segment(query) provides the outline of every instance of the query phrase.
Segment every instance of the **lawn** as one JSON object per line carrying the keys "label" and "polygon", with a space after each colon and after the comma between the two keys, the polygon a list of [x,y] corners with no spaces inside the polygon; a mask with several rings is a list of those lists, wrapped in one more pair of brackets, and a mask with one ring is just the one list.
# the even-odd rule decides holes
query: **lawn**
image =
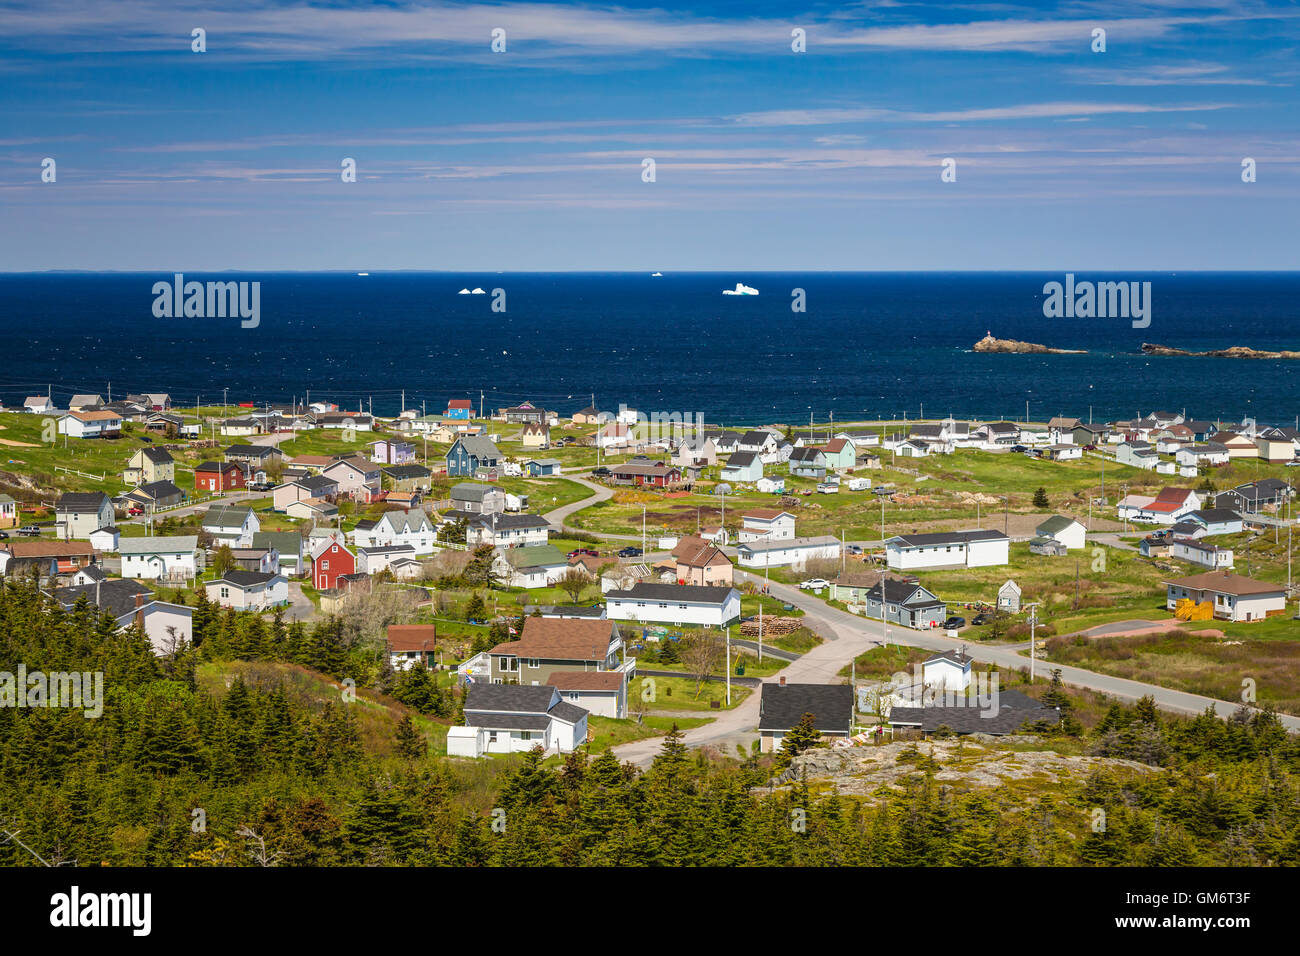
{"label": "lawn", "polygon": [[[726,686],[720,682],[704,682],[701,686],[699,696],[695,696],[695,681],[689,677],[638,676],[629,686],[628,694],[629,706],[634,709],[643,699],[650,713],[657,711],[708,711],[716,709],[730,709],[738,705],[751,693],[751,689],[732,683],[730,708],[726,705]],[[670,669],[659,665],[646,664],[647,669]],[[720,703],[720,708],[711,707],[714,702]]]}
{"label": "lawn", "polygon": [[597,754],[622,744],[653,737],[664,736],[675,726],[682,731],[705,725],[711,722],[711,718],[693,718],[645,716],[639,724],[634,718],[622,720],[592,715],[588,719],[588,725],[595,735],[589,746],[590,753]]}

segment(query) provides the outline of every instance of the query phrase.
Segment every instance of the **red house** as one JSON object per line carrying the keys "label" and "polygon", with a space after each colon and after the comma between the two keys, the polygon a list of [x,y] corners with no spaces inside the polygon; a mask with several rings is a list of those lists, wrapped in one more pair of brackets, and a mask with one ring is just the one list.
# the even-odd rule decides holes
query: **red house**
{"label": "red house", "polygon": [[682,483],[681,469],[666,465],[661,461],[652,463],[642,460],[618,465],[611,468],[612,479],[617,483],[647,487],[666,488]]}
{"label": "red house", "polygon": [[324,540],[312,551],[312,586],[319,590],[329,590],[337,587],[339,577],[356,573],[356,557],[345,545],[332,537]]}
{"label": "red house", "polygon": [[243,470],[238,464],[231,462],[214,462],[208,461],[197,466],[194,473],[195,489],[211,493],[244,488],[246,483]]}

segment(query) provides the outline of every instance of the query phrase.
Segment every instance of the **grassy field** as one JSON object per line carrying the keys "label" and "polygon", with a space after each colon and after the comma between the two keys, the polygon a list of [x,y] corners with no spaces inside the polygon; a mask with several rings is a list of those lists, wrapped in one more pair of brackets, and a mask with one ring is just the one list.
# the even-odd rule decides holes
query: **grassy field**
{"label": "grassy field", "polygon": [[[659,711],[709,711],[715,709],[731,709],[740,704],[751,693],[751,689],[732,683],[731,708],[726,705],[726,686],[718,682],[703,682],[697,698],[694,680],[688,677],[638,676],[629,686],[628,694],[629,706],[635,708],[648,691],[647,681],[653,681],[653,700],[646,700],[647,712],[652,713]],[[647,668],[659,670],[671,668],[655,664],[646,664]],[[715,702],[720,704],[720,708],[712,708]]]}
{"label": "grassy field", "polygon": [[639,723],[634,719],[622,720],[592,715],[588,720],[589,729],[594,731],[594,738],[588,748],[593,755],[623,744],[653,737],[665,736],[674,726],[683,731],[711,723],[711,718],[658,717],[648,715]]}

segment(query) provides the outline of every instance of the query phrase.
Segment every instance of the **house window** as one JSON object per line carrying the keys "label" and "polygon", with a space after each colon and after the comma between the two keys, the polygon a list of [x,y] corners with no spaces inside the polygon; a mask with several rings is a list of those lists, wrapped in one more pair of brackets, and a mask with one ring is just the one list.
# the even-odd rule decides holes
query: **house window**
{"label": "house window", "polygon": [[488,742],[495,743],[497,740],[497,731],[490,731],[488,737]]}
{"label": "house window", "polygon": [[540,659],[530,659],[527,664],[528,667],[534,669],[538,668],[540,665]]}
{"label": "house window", "polygon": [[528,731],[521,731],[519,737],[520,741],[530,741],[532,738],[532,732]]}

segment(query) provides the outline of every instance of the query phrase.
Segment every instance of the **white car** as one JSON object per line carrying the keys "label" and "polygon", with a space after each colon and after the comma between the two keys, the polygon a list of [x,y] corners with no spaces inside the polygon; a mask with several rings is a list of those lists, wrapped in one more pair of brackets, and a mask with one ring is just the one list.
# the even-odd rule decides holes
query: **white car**
{"label": "white car", "polygon": [[823,589],[829,587],[829,583],[824,579],[817,578],[806,580],[800,583],[799,588],[801,589],[818,591]]}

